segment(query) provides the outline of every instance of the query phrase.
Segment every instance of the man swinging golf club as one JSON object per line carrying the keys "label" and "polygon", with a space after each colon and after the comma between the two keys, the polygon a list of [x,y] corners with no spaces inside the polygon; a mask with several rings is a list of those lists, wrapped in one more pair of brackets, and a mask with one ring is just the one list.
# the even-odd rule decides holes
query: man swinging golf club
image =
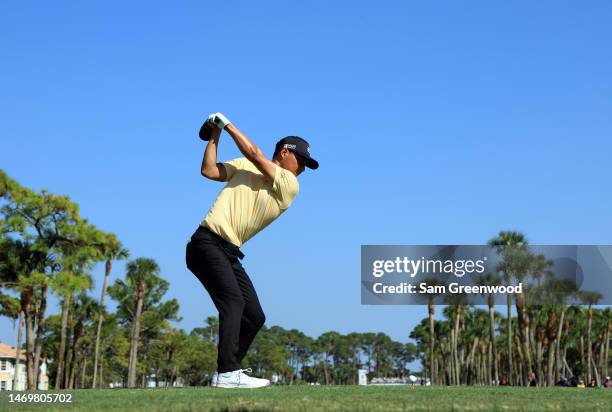
{"label": "man swinging golf club", "polygon": [[[311,157],[308,143],[300,137],[288,136],[277,142],[272,160],[268,159],[259,148],[221,113],[210,115],[200,131],[200,138],[208,140],[201,168],[202,175],[212,180],[227,182],[188,244],[186,251],[186,263],[208,292],[219,312],[219,334],[217,368],[212,381],[212,386],[224,388],[256,388],[268,386],[270,380],[251,377],[246,374],[251,369],[241,369],[241,363],[257,333],[264,324],[265,318],[253,285],[240,261],[244,256],[240,249],[243,244],[277,218],[291,205],[299,190],[297,177],[307,167],[317,170],[318,162]],[[220,136],[223,129],[227,131],[244,157],[235,159],[225,163],[217,163],[217,150]]]}

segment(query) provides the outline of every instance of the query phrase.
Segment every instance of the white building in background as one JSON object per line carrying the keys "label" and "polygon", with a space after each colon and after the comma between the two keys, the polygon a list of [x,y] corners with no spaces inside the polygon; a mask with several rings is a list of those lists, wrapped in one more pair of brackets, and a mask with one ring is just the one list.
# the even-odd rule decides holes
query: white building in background
{"label": "white building in background", "polygon": [[[20,360],[18,368],[16,368],[16,349],[13,347],[0,342],[0,391],[9,390],[13,390],[13,382],[15,375],[16,369],[18,369],[15,390],[25,390],[27,382],[25,353],[20,353]],[[47,366],[44,359],[40,367],[38,390],[48,390],[48,385]]]}
{"label": "white building in background", "polygon": [[358,385],[368,385],[367,372],[367,370],[363,369],[359,369],[358,372]]}

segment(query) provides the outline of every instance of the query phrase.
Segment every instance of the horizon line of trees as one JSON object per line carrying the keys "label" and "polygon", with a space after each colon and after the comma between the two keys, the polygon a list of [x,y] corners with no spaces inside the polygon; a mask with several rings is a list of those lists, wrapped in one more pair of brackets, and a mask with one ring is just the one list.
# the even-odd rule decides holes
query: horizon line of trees
{"label": "horizon line of trees", "polygon": [[[102,388],[112,382],[127,387],[144,387],[151,376],[157,384],[171,385],[179,379],[191,385],[206,385],[215,369],[218,320],[212,316],[206,319],[205,327],[193,329],[188,335],[184,330],[172,327],[171,321],[180,321],[178,301],[163,299],[170,284],[160,276],[160,268],[153,259],[139,258],[127,262],[125,276],[108,285],[113,263],[128,258],[130,254],[113,233],[103,232],[80,216],[78,205],[67,196],[56,196],[44,190],[36,192],[20,185],[0,169],[0,315],[10,318],[18,332],[15,344],[18,359],[25,354],[26,388],[38,388],[40,364],[47,362],[50,386],[57,389]],[[259,332],[245,361],[260,374],[290,383],[306,380],[330,384],[357,383],[357,368],[367,364],[369,373],[377,376],[407,374],[407,364],[415,359],[416,346],[396,342],[383,333],[352,333],[345,336],[331,330],[314,339],[295,329],[288,330],[275,326]],[[91,269],[103,262],[105,271],[99,299],[89,296],[93,286]],[[46,315],[49,292],[58,296],[60,314]],[[117,304],[115,313],[107,311],[107,296]]]}
{"label": "horizon line of trees", "polygon": [[[46,360],[49,368],[50,386],[58,389],[101,388],[115,382],[125,387],[146,387],[150,378],[157,385],[206,385],[215,369],[218,320],[212,316],[188,333],[170,323],[180,321],[179,304],[175,299],[164,299],[170,284],[161,277],[159,265],[152,259],[140,257],[127,262],[125,276],[108,285],[114,261],[127,260],[130,254],[115,235],[100,230],[80,216],[78,206],[67,196],[56,196],[44,190],[37,192],[21,186],[0,169],[0,315],[10,318],[17,329],[17,358],[24,354],[28,389],[37,389],[40,365]],[[405,377],[410,372],[408,365],[416,359],[421,359],[423,373],[434,384],[458,385],[469,384],[495,385],[504,380],[513,385],[529,385],[532,372],[540,385],[552,386],[563,376],[571,374],[600,381],[608,375],[610,332],[612,328],[612,310],[592,308],[602,299],[598,292],[579,291],[569,282],[556,280],[550,271],[552,263],[541,255],[533,255],[523,234],[516,232],[501,232],[488,243],[503,257],[498,268],[480,279],[483,284],[506,284],[531,279],[536,284],[515,298],[516,317],[512,316],[512,301],[509,294],[505,318],[495,310],[492,296],[486,311],[468,304],[459,295],[443,309],[443,319],[435,320],[434,295],[430,296],[427,316],[409,334],[415,343],[396,342],[384,333],[351,333],[344,335],[332,330],[312,339],[297,329],[288,330],[278,326],[264,327],[257,336],[244,361],[260,375],[279,378],[283,383],[318,382],[324,384],[357,384],[358,369],[366,369],[369,377]],[[94,298],[88,294],[93,285],[91,270],[101,262],[105,268],[100,297]],[[60,314],[46,315],[49,292],[59,297]],[[115,312],[107,311],[107,296],[117,304]],[[584,306],[563,304],[571,298],[578,298]]]}
{"label": "horizon line of trees", "polygon": [[[588,381],[595,380],[599,387],[608,375],[609,365],[610,333],[612,329],[612,308],[598,309],[593,308],[603,297],[599,292],[578,289],[576,282],[560,278],[552,271],[553,263],[543,255],[532,253],[525,235],[515,231],[502,231],[487,244],[496,249],[501,261],[492,273],[486,273],[477,280],[479,285],[509,285],[523,282],[524,290],[516,295],[514,301],[516,317],[512,316],[512,296],[507,294],[505,319],[495,309],[493,294],[487,296],[488,312],[466,304],[465,296],[453,294],[443,312],[444,320],[434,321],[436,294],[429,295],[428,316],[411,332],[410,337],[416,340],[424,370],[433,383],[450,385],[477,384],[497,385],[502,384],[525,386],[532,384],[539,386],[554,386],[563,378],[570,376],[583,377]],[[436,279],[427,279],[428,286],[437,284]],[[579,301],[582,305],[567,305],[568,301]]]}

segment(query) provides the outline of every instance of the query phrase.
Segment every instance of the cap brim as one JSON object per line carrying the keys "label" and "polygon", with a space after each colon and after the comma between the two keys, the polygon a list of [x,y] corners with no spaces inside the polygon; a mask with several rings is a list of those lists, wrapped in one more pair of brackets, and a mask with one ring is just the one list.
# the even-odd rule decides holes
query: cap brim
{"label": "cap brim", "polygon": [[313,169],[313,170],[318,168],[319,166],[319,162],[311,158],[307,158],[306,160],[305,158],[305,164],[308,168]]}
{"label": "cap brim", "polygon": [[319,166],[319,162],[314,159],[310,157],[307,157],[299,153],[295,152],[294,153],[299,156],[302,161],[304,162],[305,166],[313,170],[318,168]]}

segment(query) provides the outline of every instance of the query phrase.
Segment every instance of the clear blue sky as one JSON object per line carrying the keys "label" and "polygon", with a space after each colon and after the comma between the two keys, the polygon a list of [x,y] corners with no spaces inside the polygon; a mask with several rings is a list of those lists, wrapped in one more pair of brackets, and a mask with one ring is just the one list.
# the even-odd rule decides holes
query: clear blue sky
{"label": "clear blue sky", "polygon": [[[82,215],[104,230],[115,232],[135,257],[156,258],[171,286],[168,296],[179,299],[185,330],[198,326],[215,310],[204,290],[184,265],[184,245],[222,186],[198,175],[203,146],[196,134],[202,120],[211,112],[221,111],[270,155],[276,139],[291,133],[308,138],[321,168],[300,176],[301,192],[290,210],[244,246],[245,266],[256,286],[269,324],[300,329],[314,337],[325,331],[382,331],[402,342],[427,311],[422,307],[388,307],[360,306],[360,244],[481,244],[503,229],[518,229],[536,244],[612,244],[612,161],[612,57],[610,53],[612,3],[604,1],[480,2],[328,2],[97,2],[19,2],[0,5],[0,137],[0,167],[25,186],[70,195],[81,207]],[[229,160],[239,154],[226,134],[221,141],[220,158]],[[0,341],[12,341],[11,323],[0,319]],[[98,297],[103,268],[94,271]],[[113,279],[125,274],[122,264],[114,266]],[[58,311],[54,300],[49,312]]]}

